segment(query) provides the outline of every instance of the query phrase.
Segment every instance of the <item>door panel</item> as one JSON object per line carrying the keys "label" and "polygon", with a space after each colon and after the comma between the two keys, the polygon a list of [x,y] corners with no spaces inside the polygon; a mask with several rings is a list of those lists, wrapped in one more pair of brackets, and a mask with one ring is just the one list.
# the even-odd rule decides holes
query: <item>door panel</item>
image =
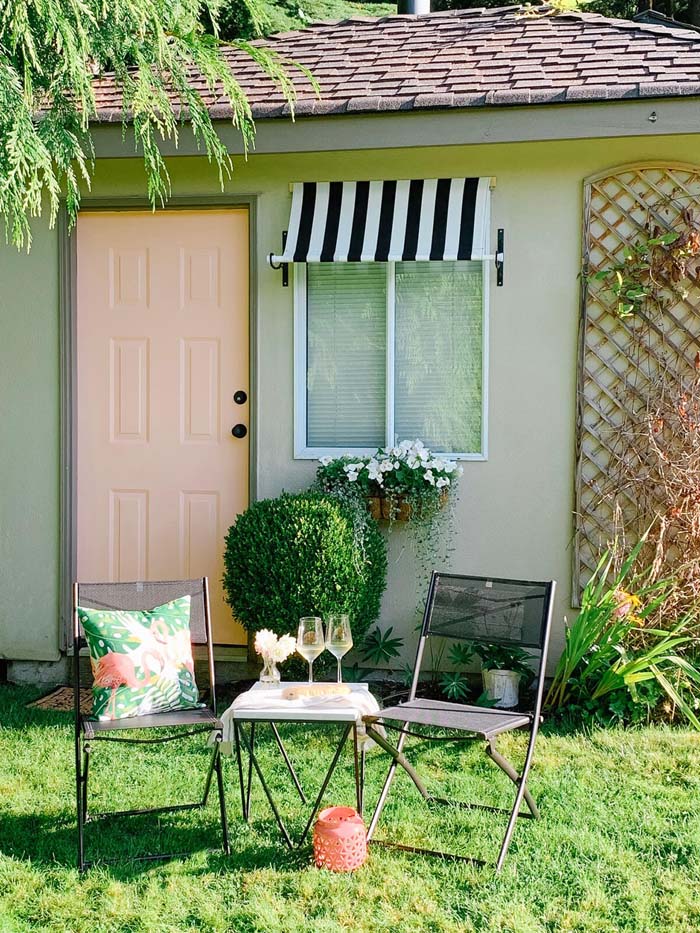
{"label": "door panel", "polygon": [[77,353],[77,467],[78,577],[82,580],[170,579],[208,575],[210,582],[215,642],[245,645],[245,634],[223,601],[222,585],[224,532],[248,503],[249,438],[232,438],[231,427],[238,421],[248,422],[248,406],[235,405],[232,394],[240,388],[249,393],[248,320],[248,214],[244,209],[226,211],[106,212],[81,214],[78,222]]}

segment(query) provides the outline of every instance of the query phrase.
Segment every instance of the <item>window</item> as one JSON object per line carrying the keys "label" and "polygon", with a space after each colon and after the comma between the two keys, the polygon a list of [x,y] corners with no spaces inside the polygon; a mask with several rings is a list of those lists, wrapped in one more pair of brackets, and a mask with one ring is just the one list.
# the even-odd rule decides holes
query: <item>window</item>
{"label": "window", "polygon": [[295,366],[295,456],[308,458],[370,451],[405,438],[420,438],[434,451],[470,459],[485,459],[486,307],[487,274],[481,261],[427,261],[386,263],[312,263],[296,265]]}

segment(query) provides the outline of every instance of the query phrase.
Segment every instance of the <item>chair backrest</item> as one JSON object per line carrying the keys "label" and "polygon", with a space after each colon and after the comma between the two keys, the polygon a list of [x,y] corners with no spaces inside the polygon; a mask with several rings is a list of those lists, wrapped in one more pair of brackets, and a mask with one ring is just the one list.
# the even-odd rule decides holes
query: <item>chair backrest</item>
{"label": "chair backrest", "polygon": [[530,654],[538,655],[537,669],[534,673],[538,678],[538,695],[543,684],[550,632],[555,581],[538,582],[489,577],[459,575],[434,571],[431,576],[410,696],[415,698],[426,639],[433,636],[467,641],[478,644],[499,645],[522,648]]}
{"label": "chair backrest", "polygon": [[212,699],[212,708],[216,710],[214,666],[207,578],[189,579],[191,580],[79,583],[74,583],[73,630],[75,665],[75,686],[79,690],[79,666],[77,662],[79,648],[86,644],[76,609],[77,605],[94,609],[147,611],[183,596],[190,595],[190,634],[192,645],[206,645],[210,688]]}

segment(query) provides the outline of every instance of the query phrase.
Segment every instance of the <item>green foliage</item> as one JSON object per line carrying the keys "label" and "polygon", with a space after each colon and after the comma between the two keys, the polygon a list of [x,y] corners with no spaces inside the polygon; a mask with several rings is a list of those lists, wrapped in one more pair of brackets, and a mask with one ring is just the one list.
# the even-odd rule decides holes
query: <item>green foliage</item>
{"label": "green foliage", "polygon": [[267,35],[302,28],[313,22],[332,19],[341,20],[360,15],[371,16],[383,16],[397,13],[395,4],[350,2],[346,0],[275,0],[257,0],[245,5],[235,0],[224,0],[219,13],[220,36],[225,39],[253,38],[259,35]]}
{"label": "green foliage", "polygon": [[[554,3],[540,4],[532,4],[531,8],[534,12],[543,9],[541,15],[555,15],[579,10],[619,19],[631,19],[640,11],[640,3],[636,0],[554,0]],[[692,0],[655,0],[653,6],[654,10],[681,22],[698,24],[699,11]],[[491,8],[503,6],[503,0],[433,0],[432,9],[438,10],[479,8],[480,7]]]}
{"label": "green foliage", "polygon": [[484,670],[508,670],[519,674],[528,681],[532,679],[533,672],[529,662],[530,658],[527,652],[518,646],[506,645],[494,645],[475,643],[474,650],[479,657]]}
{"label": "green foliage", "polygon": [[386,663],[399,655],[404,643],[403,637],[393,636],[393,626],[388,627],[383,633],[377,625],[366,637],[364,647],[364,660],[378,664]]}
{"label": "green foliage", "polygon": [[[579,615],[566,630],[566,642],[545,701],[546,706],[554,710],[574,709],[585,712],[586,717],[607,718],[619,715],[627,705],[623,701],[626,693],[633,704],[639,701],[640,685],[655,685],[652,689],[659,697],[662,690],[670,702],[691,725],[700,730],[700,720],[695,712],[700,698],[700,673],[688,652],[697,651],[698,641],[690,633],[696,618],[696,613],[684,614],[670,631],[645,626],[672,590],[674,582],[668,579],[645,585],[644,577],[632,576],[632,569],[645,542],[643,537],[626,559],[617,573],[613,572],[614,554],[605,552],[583,593]],[[645,646],[634,650],[629,647],[632,636],[640,630],[645,634]],[[646,688],[642,702],[652,694]]]}
{"label": "green foliage", "polygon": [[239,516],[226,537],[224,584],[225,596],[235,615],[249,632],[267,628],[278,634],[296,633],[300,617],[310,615],[324,616],[331,612],[346,612],[350,614],[355,646],[362,648],[367,630],[379,615],[381,597],[385,586],[387,563],[385,542],[375,524],[367,519],[361,545],[355,538],[353,512],[331,497],[313,491],[255,502]]}
{"label": "green foliage", "polygon": [[589,278],[593,281],[600,281],[605,283],[616,299],[616,315],[621,318],[627,318],[640,311],[648,300],[653,299],[655,291],[661,287],[654,274],[654,248],[673,245],[679,238],[679,233],[669,232],[662,235],[652,236],[645,240],[639,240],[630,246],[625,248],[622,262],[596,272]]}
{"label": "green foliage", "polygon": [[448,655],[449,661],[454,665],[460,667],[466,667],[472,660],[475,654],[474,646],[469,642],[454,641],[450,648]]}
{"label": "green foliage", "polygon": [[[30,220],[47,208],[51,225],[56,221],[60,200],[64,196],[70,223],[74,221],[80,204],[81,186],[89,186],[94,155],[88,125],[96,117],[95,80],[112,71],[124,125],[132,127],[136,149],[143,156],[151,205],[162,204],[170,194],[169,174],[158,144],[165,139],[177,145],[184,119],[198,144],[217,168],[221,185],[231,172],[231,160],[212,123],[199,89],[216,90],[217,99],[231,106],[233,124],[241,131],[246,148],[253,141],[254,125],[248,100],[221,52],[217,34],[219,0],[65,0],[0,0],[0,214],[4,218],[6,236],[19,247],[31,245]],[[293,101],[294,89],[280,61],[268,51],[243,42],[239,44],[281,88],[288,100]],[[200,22],[206,16],[215,34],[208,34]]]}
{"label": "green foliage", "polygon": [[442,691],[448,699],[453,700],[465,699],[470,693],[469,683],[464,675],[458,672],[446,672],[441,675],[439,684]]}

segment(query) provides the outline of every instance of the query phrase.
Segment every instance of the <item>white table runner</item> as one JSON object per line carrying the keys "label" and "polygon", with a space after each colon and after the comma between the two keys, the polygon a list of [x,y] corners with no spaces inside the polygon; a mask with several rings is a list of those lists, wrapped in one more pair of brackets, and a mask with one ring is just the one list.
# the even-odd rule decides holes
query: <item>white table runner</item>
{"label": "white table runner", "polygon": [[282,695],[287,688],[308,686],[302,682],[283,682],[277,685],[262,684],[258,682],[249,690],[239,695],[221,717],[223,725],[223,735],[222,752],[230,754],[234,737],[234,720],[284,722],[288,721],[329,722],[357,723],[359,735],[364,736],[363,716],[379,714],[379,704],[365,683],[348,683],[351,693],[340,696],[323,696],[301,697],[293,700],[285,699]]}

